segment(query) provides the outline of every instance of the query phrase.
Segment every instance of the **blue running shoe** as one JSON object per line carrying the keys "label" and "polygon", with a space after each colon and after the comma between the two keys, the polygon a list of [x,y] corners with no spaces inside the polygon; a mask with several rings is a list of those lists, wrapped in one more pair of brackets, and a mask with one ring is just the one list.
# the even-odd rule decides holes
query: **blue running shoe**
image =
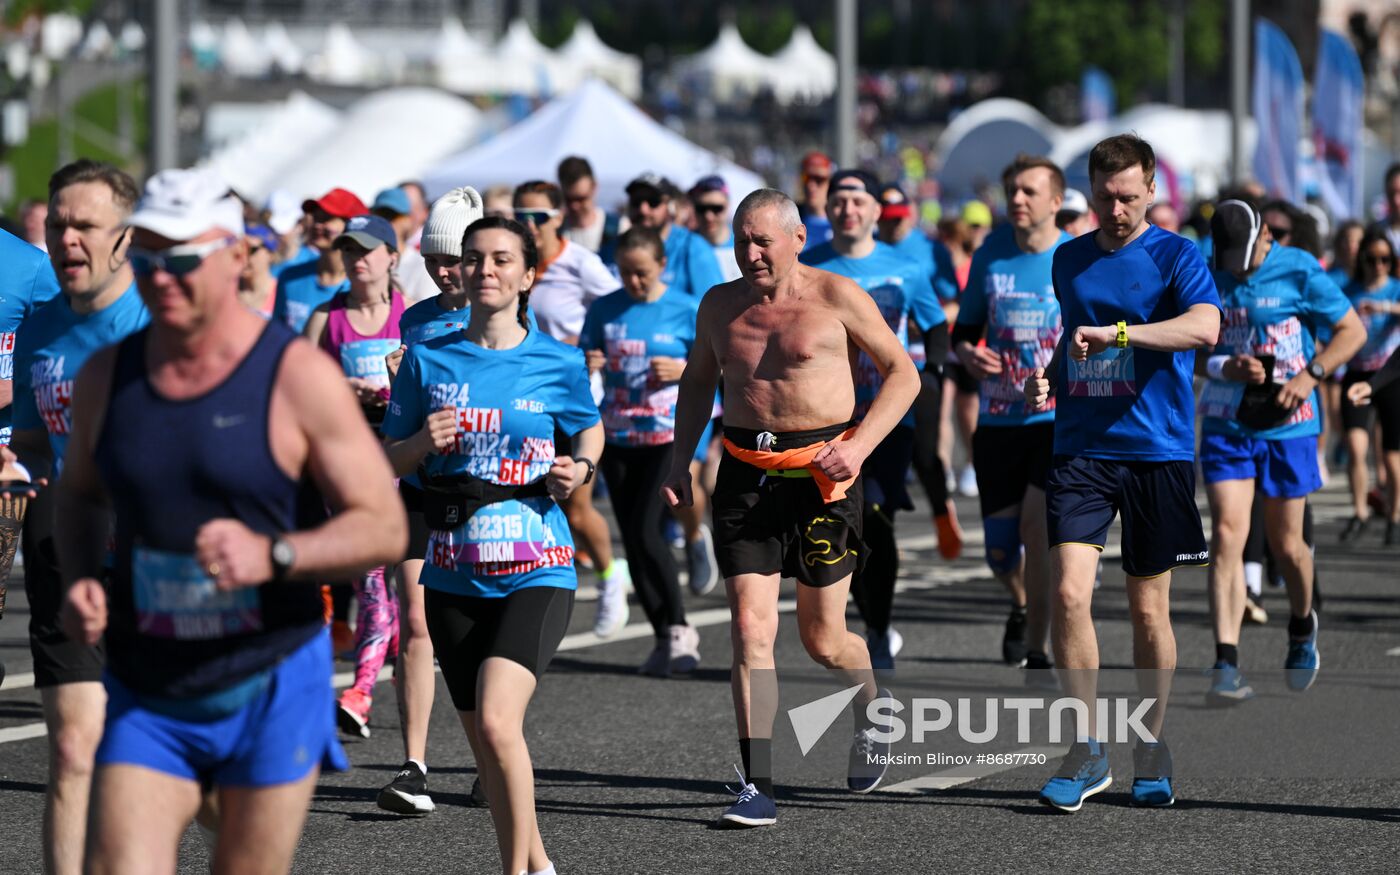
{"label": "blue running shoe", "polygon": [[1132,804],[1141,807],[1166,807],[1173,804],[1172,775],[1173,766],[1170,752],[1164,742],[1139,742],[1134,751],[1135,776],[1131,792]]}
{"label": "blue running shoe", "polygon": [[1301,692],[1310,688],[1315,681],[1320,665],[1320,655],[1317,645],[1319,622],[1315,609],[1312,613],[1312,632],[1307,638],[1298,640],[1290,639],[1285,665],[1286,680],[1290,689],[1296,692]]}
{"label": "blue running shoe", "polygon": [[1255,694],[1252,688],[1246,683],[1238,667],[1222,660],[1216,662],[1212,670],[1212,684],[1205,697],[1206,705],[1213,707],[1229,707],[1252,699]]}
{"label": "blue running shoe", "polygon": [[1109,762],[1102,742],[1091,740],[1073,743],[1055,775],[1044,786],[1040,792],[1039,798],[1042,803],[1066,812],[1076,812],[1081,808],[1085,799],[1106,789],[1112,784]]}
{"label": "blue running shoe", "polygon": [[776,823],[776,806],[774,801],[757,790],[753,784],[746,781],[742,772],[736,765],[735,770],[739,774],[741,786],[737,790],[732,787],[726,787],[739,798],[720,816],[720,825],[741,828],[747,828],[772,825]]}

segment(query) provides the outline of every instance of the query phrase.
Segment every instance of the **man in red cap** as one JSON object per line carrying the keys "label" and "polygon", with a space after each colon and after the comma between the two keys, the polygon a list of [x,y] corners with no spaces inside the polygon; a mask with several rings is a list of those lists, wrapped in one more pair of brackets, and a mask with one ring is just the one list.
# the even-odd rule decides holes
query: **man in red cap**
{"label": "man in red cap", "polygon": [[312,311],[341,291],[349,290],[343,261],[333,248],[333,242],[344,230],[348,219],[368,213],[367,208],[357,196],[343,188],[334,188],[318,199],[304,201],[303,209],[307,217],[306,243],[319,253],[318,258],[288,267],[280,274],[273,318],[283,322],[297,332],[301,332]]}
{"label": "man in red cap", "polygon": [[831,176],[836,168],[831,158],[822,152],[813,150],[805,155],[801,164],[800,182],[802,190],[802,200],[798,203],[799,213],[807,230],[806,249],[828,242],[833,237],[833,229],[826,215],[827,194]]}

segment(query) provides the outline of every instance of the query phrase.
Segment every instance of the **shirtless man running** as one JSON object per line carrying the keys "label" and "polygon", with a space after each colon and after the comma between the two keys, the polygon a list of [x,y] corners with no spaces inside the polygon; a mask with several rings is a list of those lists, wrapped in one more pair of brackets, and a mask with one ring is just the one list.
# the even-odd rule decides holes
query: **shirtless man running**
{"label": "shirtless man running", "polygon": [[[813,660],[865,686],[856,699],[856,727],[847,786],[857,793],[875,789],[885,768],[868,764],[885,748],[875,742],[865,713],[877,690],[865,641],[846,629],[845,614],[852,573],[861,559],[862,463],[908,411],[920,387],[916,368],[870,297],[853,281],[797,263],[807,235],[791,198],[767,188],[746,196],[736,211],[734,246],[742,278],[710,289],[700,304],[695,344],[680,384],[673,465],[663,493],[673,507],[691,503],[692,483],[687,461],[705,426],[719,378],[725,378],[724,455],[713,500],[715,545],[731,608],[734,669],[731,679],[744,773],[738,800],[720,819],[735,826],[766,826],[776,821],[771,765],[771,737],[777,698],[774,655],[780,577],[797,578],[797,619],[802,643]],[[884,380],[863,421],[854,424],[855,388],[852,375],[860,351],[870,356]]]}

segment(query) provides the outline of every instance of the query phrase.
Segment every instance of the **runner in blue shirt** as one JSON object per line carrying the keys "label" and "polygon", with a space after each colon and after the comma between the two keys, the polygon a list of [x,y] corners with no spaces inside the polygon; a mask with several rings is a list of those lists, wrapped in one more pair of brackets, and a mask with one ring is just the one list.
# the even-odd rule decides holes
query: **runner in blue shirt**
{"label": "runner in blue shirt", "polygon": [[974,255],[952,336],[954,350],[970,374],[980,381],[978,426],[973,436],[972,455],[982,515],[987,564],[1011,595],[1012,605],[1003,637],[1002,658],[1007,663],[1040,673],[1027,676],[1027,683],[1043,683],[1051,666],[1046,651],[1050,567],[1046,529],[1044,492],[1054,450],[1054,400],[1043,411],[1028,410],[1022,388],[1028,374],[1048,364],[1061,336],[1060,310],[1050,275],[1055,250],[1071,238],[1056,227],[1055,218],[1062,204],[1065,182],[1062,170],[1046,157],[1019,156],[1003,173],[1010,225],[992,233]]}
{"label": "runner in blue shirt", "polygon": [[312,312],[337,294],[348,290],[349,286],[340,254],[334,250],[334,241],[344,232],[347,220],[369,212],[359,197],[344,189],[334,188],[318,199],[304,201],[303,208],[308,217],[306,244],[318,252],[318,258],[289,265],[277,274],[278,286],[272,319],[282,322],[298,333],[302,332]]}
{"label": "runner in blue shirt", "polygon": [[[887,324],[908,352],[913,337],[925,337],[937,361],[946,354],[948,339],[945,315],[935,296],[923,263],[899,255],[893,248],[874,239],[874,229],[880,213],[879,182],[863,170],[841,170],[831,177],[827,207],[835,232],[831,241],[802,252],[802,263],[853,279],[872,297]],[[891,629],[892,605],[899,564],[894,535],[894,513],[914,508],[905,485],[914,452],[914,423],[911,411],[903,419],[867,458],[862,469],[865,496],[863,536],[868,546],[867,562],[855,574],[851,591],[867,628],[866,637],[874,669],[892,669],[903,639]],[[883,378],[869,355],[860,355],[855,376],[856,405],[853,419],[862,420],[883,385]]]}
{"label": "runner in blue shirt", "polygon": [[[1155,195],[1155,155],[1150,145],[1133,134],[1104,139],[1090,151],[1089,166],[1093,205],[1101,229],[1061,245],[1054,254],[1052,275],[1064,331],[1049,368],[1037,368],[1025,384],[1028,405],[1038,411],[1056,394],[1054,459],[1047,481],[1047,527],[1052,553],[1052,633],[1055,661],[1066,679],[1067,692],[1086,703],[1088,725],[1078,727],[1078,736],[1057,773],[1040,792],[1043,803],[1070,812],[1111,783],[1107,758],[1094,719],[1098,646],[1090,605],[1100,552],[1115,515],[1121,514],[1123,564],[1134,626],[1136,668],[1155,670],[1156,687],[1143,693],[1165,704],[1176,659],[1169,609],[1170,571],[1177,566],[1207,564],[1209,556],[1194,495],[1194,445],[1193,350],[1217,341],[1220,323],[1220,296],[1194,243],[1146,223],[1145,214]],[[1160,741],[1140,743],[1135,752],[1134,803],[1155,807],[1172,803],[1170,755]],[[1149,709],[1143,724],[1160,740],[1164,704]]]}
{"label": "runner in blue shirt", "polygon": [[[1313,562],[1303,532],[1305,497],[1322,486],[1317,449],[1323,410],[1317,387],[1362,346],[1366,331],[1343,293],[1309,253],[1274,242],[1271,231],[1252,204],[1237,199],[1219,202],[1211,221],[1216,282],[1224,309],[1223,328],[1213,352],[1202,350],[1197,353],[1197,371],[1208,378],[1198,406],[1203,420],[1199,459],[1211,507],[1212,528],[1211,605],[1216,642],[1216,664],[1207,703],[1224,707],[1253,697],[1239,670],[1239,634],[1244,611],[1243,558],[1258,481],[1268,542],[1286,582],[1291,602],[1286,678],[1291,688],[1304,691],[1314,682],[1318,664],[1313,589]],[[1316,353],[1315,338],[1325,326],[1332,338],[1323,353]]]}
{"label": "runner in blue shirt", "polygon": [[639,670],[643,674],[658,677],[692,673],[699,663],[699,633],[687,622],[679,584],[679,573],[662,526],[666,517],[660,489],[670,468],[679,381],[694,341],[698,299],[669,290],[660,279],[666,262],[661,238],[650,229],[635,227],[621,235],[617,244],[617,261],[624,288],[597,300],[588,311],[579,340],[591,370],[603,374],[603,399],[600,405],[607,445],[600,465],[622,536],[632,581],[655,635],[654,648]]}
{"label": "runner in blue shirt", "polygon": [[[50,277],[56,276],[62,294],[39,307],[21,326],[14,353],[14,430],[11,446],[34,478],[55,481],[70,429],[74,380],[89,355],[144,325],[148,318],[135,290],[127,256],[127,218],[141,193],[133,179],[113,166],[84,159],[62,167],[49,180],[50,201],[46,226]],[[93,647],[64,635],[59,618],[64,590],[55,544],[57,525],[52,485],[30,499],[22,535],[33,673],[44,704],[45,724],[50,740],[64,739],[63,749],[50,746],[46,805],[45,856],[54,871],[80,871],[91,777],[104,719],[104,696],[101,684],[104,657],[100,643]]]}
{"label": "runner in blue shirt", "polygon": [[43,251],[0,228],[0,263],[6,266],[0,274],[0,446],[8,445],[10,440],[14,373],[13,358],[16,347],[16,333],[20,325],[41,305],[59,294],[59,285],[49,259]]}
{"label": "runner in blue shirt", "polygon": [[[410,346],[396,377],[384,430],[392,463],[399,475],[424,470],[425,514],[431,533],[422,579],[429,630],[455,707],[463,721],[495,816],[505,872],[549,870],[535,817],[533,788],[505,778],[532,772],[523,732],[525,712],[536,685],[566,632],[577,584],[573,546],[565,514],[557,503],[594,475],[604,431],[591,398],[583,353],[530,328],[525,313],[538,259],[532,234],[513,220],[490,217],[469,225],[462,249],[462,278],[471,310],[467,329]],[[556,455],[555,433],[571,436],[574,457]],[[489,734],[481,725],[488,714],[493,719]]]}
{"label": "runner in blue shirt", "polygon": [[[709,243],[702,237],[674,222],[674,200],[679,193],[671,181],[646,172],[630,182],[626,188],[628,199],[628,215],[632,225],[651,228],[659,233],[665,243],[667,267],[661,278],[668,288],[700,298],[712,287],[724,281],[719,264]],[[600,252],[603,261],[616,271],[616,240]]]}
{"label": "runner in blue shirt", "polygon": [[[1400,475],[1400,463],[1400,386],[1391,383],[1385,390],[1377,391],[1369,406],[1358,406],[1346,397],[1342,398],[1341,417],[1350,459],[1348,472],[1354,515],[1344,530],[1342,540],[1358,540],[1366,531],[1370,513],[1368,505],[1369,473],[1366,462],[1370,449],[1370,434],[1375,423],[1379,420],[1381,435],[1379,462],[1386,467],[1389,513],[1385,533],[1385,545],[1400,544]],[[1369,381],[1400,346],[1400,281],[1393,276],[1397,253],[1383,229],[1372,228],[1363,239],[1353,281],[1344,288],[1367,330],[1366,343],[1347,365],[1343,386],[1345,392],[1358,383]]]}

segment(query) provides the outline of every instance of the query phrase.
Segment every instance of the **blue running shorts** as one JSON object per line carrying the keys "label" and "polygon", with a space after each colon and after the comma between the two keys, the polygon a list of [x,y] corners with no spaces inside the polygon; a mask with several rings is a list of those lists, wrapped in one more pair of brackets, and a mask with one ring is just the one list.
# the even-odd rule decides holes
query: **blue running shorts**
{"label": "blue running shorts", "polygon": [[1203,477],[1207,484],[1231,480],[1258,480],[1263,494],[1271,498],[1286,499],[1302,498],[1321,488],[1322,480],[1317,459],[1318,437],[1314,435],[1280,440],[1265,440],[1254,437],[1206,433],[1202,435],[1199,456]]}

